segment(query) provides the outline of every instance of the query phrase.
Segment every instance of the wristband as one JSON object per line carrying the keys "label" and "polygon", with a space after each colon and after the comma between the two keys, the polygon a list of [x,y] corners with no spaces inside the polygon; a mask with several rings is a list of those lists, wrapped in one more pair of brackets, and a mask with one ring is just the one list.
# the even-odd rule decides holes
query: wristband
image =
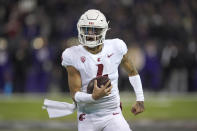
{"label": "wristband", "polygon": [[75,97],[74,97],[76,102],[90,103],[96,101],[92,98],[92,94],[88,94],[84,92],[77,92],[75,93]]}
{"label": "wristband", "polygon": [[129,80],[134,89],[136,96],[136,101],[144,101],[144,97],[143,92],[141,80],[139,75],[135,75],[137,76],[131,76],[130,75]]}

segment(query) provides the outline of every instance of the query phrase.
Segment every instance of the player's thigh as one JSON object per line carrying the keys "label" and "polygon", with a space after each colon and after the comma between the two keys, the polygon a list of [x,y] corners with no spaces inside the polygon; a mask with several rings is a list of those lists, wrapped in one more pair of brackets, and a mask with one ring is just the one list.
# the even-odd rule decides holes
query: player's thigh
{"label": "player's thigh", "polygon": [[113,116],[112,117],[112,118],[106,126],[103,131],[131,131],[131,130],[127,122],[124,118],[122,114],[122,113],[118,114],[117,114]]}
{"label": "player's thigh", "polygon": [[78,120],[78,131],[96,131],[94,126],[93,125],[93,124],[90,119],[88,115],[83,113],[79,114],[81,113],[78,113],[78,118],[77,116]]}
{"label": "player's thigh", "polygon": [[78,123],[78,131],[95,131],[93,125],[89,123],[85,122],[87,123]]}

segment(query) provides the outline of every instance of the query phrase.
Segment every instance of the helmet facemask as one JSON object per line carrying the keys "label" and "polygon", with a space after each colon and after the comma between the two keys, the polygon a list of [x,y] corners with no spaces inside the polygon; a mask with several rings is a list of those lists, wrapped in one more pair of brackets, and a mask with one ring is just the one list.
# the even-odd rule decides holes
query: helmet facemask
{"label": "helmet facemask", "polygon": [[[91,27],[80,27],[80,31],[79,36],[80,34],[79,39],[81,44],[82,42],[82,44],[91,48],[93,48],[97,46],[102,44],[105,39],[105,35],[107,30],[103,28]],[[83,44],[84,43],[86,44]]]}

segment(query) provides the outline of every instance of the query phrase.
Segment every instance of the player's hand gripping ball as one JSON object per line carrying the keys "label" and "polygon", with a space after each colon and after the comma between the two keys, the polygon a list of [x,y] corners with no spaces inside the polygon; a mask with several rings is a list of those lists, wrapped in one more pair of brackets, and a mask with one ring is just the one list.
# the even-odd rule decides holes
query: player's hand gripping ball
{"label": "player's hand gripping ball", "polygon": [[[100,76],[93,78],[89,83],[87,89],[87,93],[92,94],[94,87],[94,80],[97,80],[97,85],[100,89],[101,87],[101,85],[106,85],[109,80],[110,80],[108,76]],[[109,88],[111,86],[111,82],[108,86]]]}

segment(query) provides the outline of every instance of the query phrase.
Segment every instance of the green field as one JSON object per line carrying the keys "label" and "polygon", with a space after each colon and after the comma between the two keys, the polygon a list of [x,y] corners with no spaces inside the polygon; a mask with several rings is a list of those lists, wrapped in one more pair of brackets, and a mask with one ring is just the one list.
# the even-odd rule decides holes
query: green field
{"label": "green field", "polygon": [[[131,106],[135,101],[135,98],[133,94],[129,93],[121,93],[121,100],[123,104],[123,113],[127,120],[183,120],[197,120],[197,95],[195,94],[181,94],[179,95],[163,93],[165,94],[155,94],[145,93],[145,112],[139,115],[135,116],[130,112]],[[28,120],[37,121],[35,120],[44,121],[49,120],[46,110],[42,110],[41,106],[42,108],[44,98],[50,98],[48,99],[63,101],[72,102],[69,95],[58,94],[48,95],[41,95],[43,94],[37,95],[25,95],[17,94],[19,95],[9,96],[10,97],[0,95],[0,121],[13,120],[11,121],[18,120]],[[57,118],[54,120],[67,121],[71,121],[71,122],[76,120],[76,113],[73,114],[62,118]]]}

